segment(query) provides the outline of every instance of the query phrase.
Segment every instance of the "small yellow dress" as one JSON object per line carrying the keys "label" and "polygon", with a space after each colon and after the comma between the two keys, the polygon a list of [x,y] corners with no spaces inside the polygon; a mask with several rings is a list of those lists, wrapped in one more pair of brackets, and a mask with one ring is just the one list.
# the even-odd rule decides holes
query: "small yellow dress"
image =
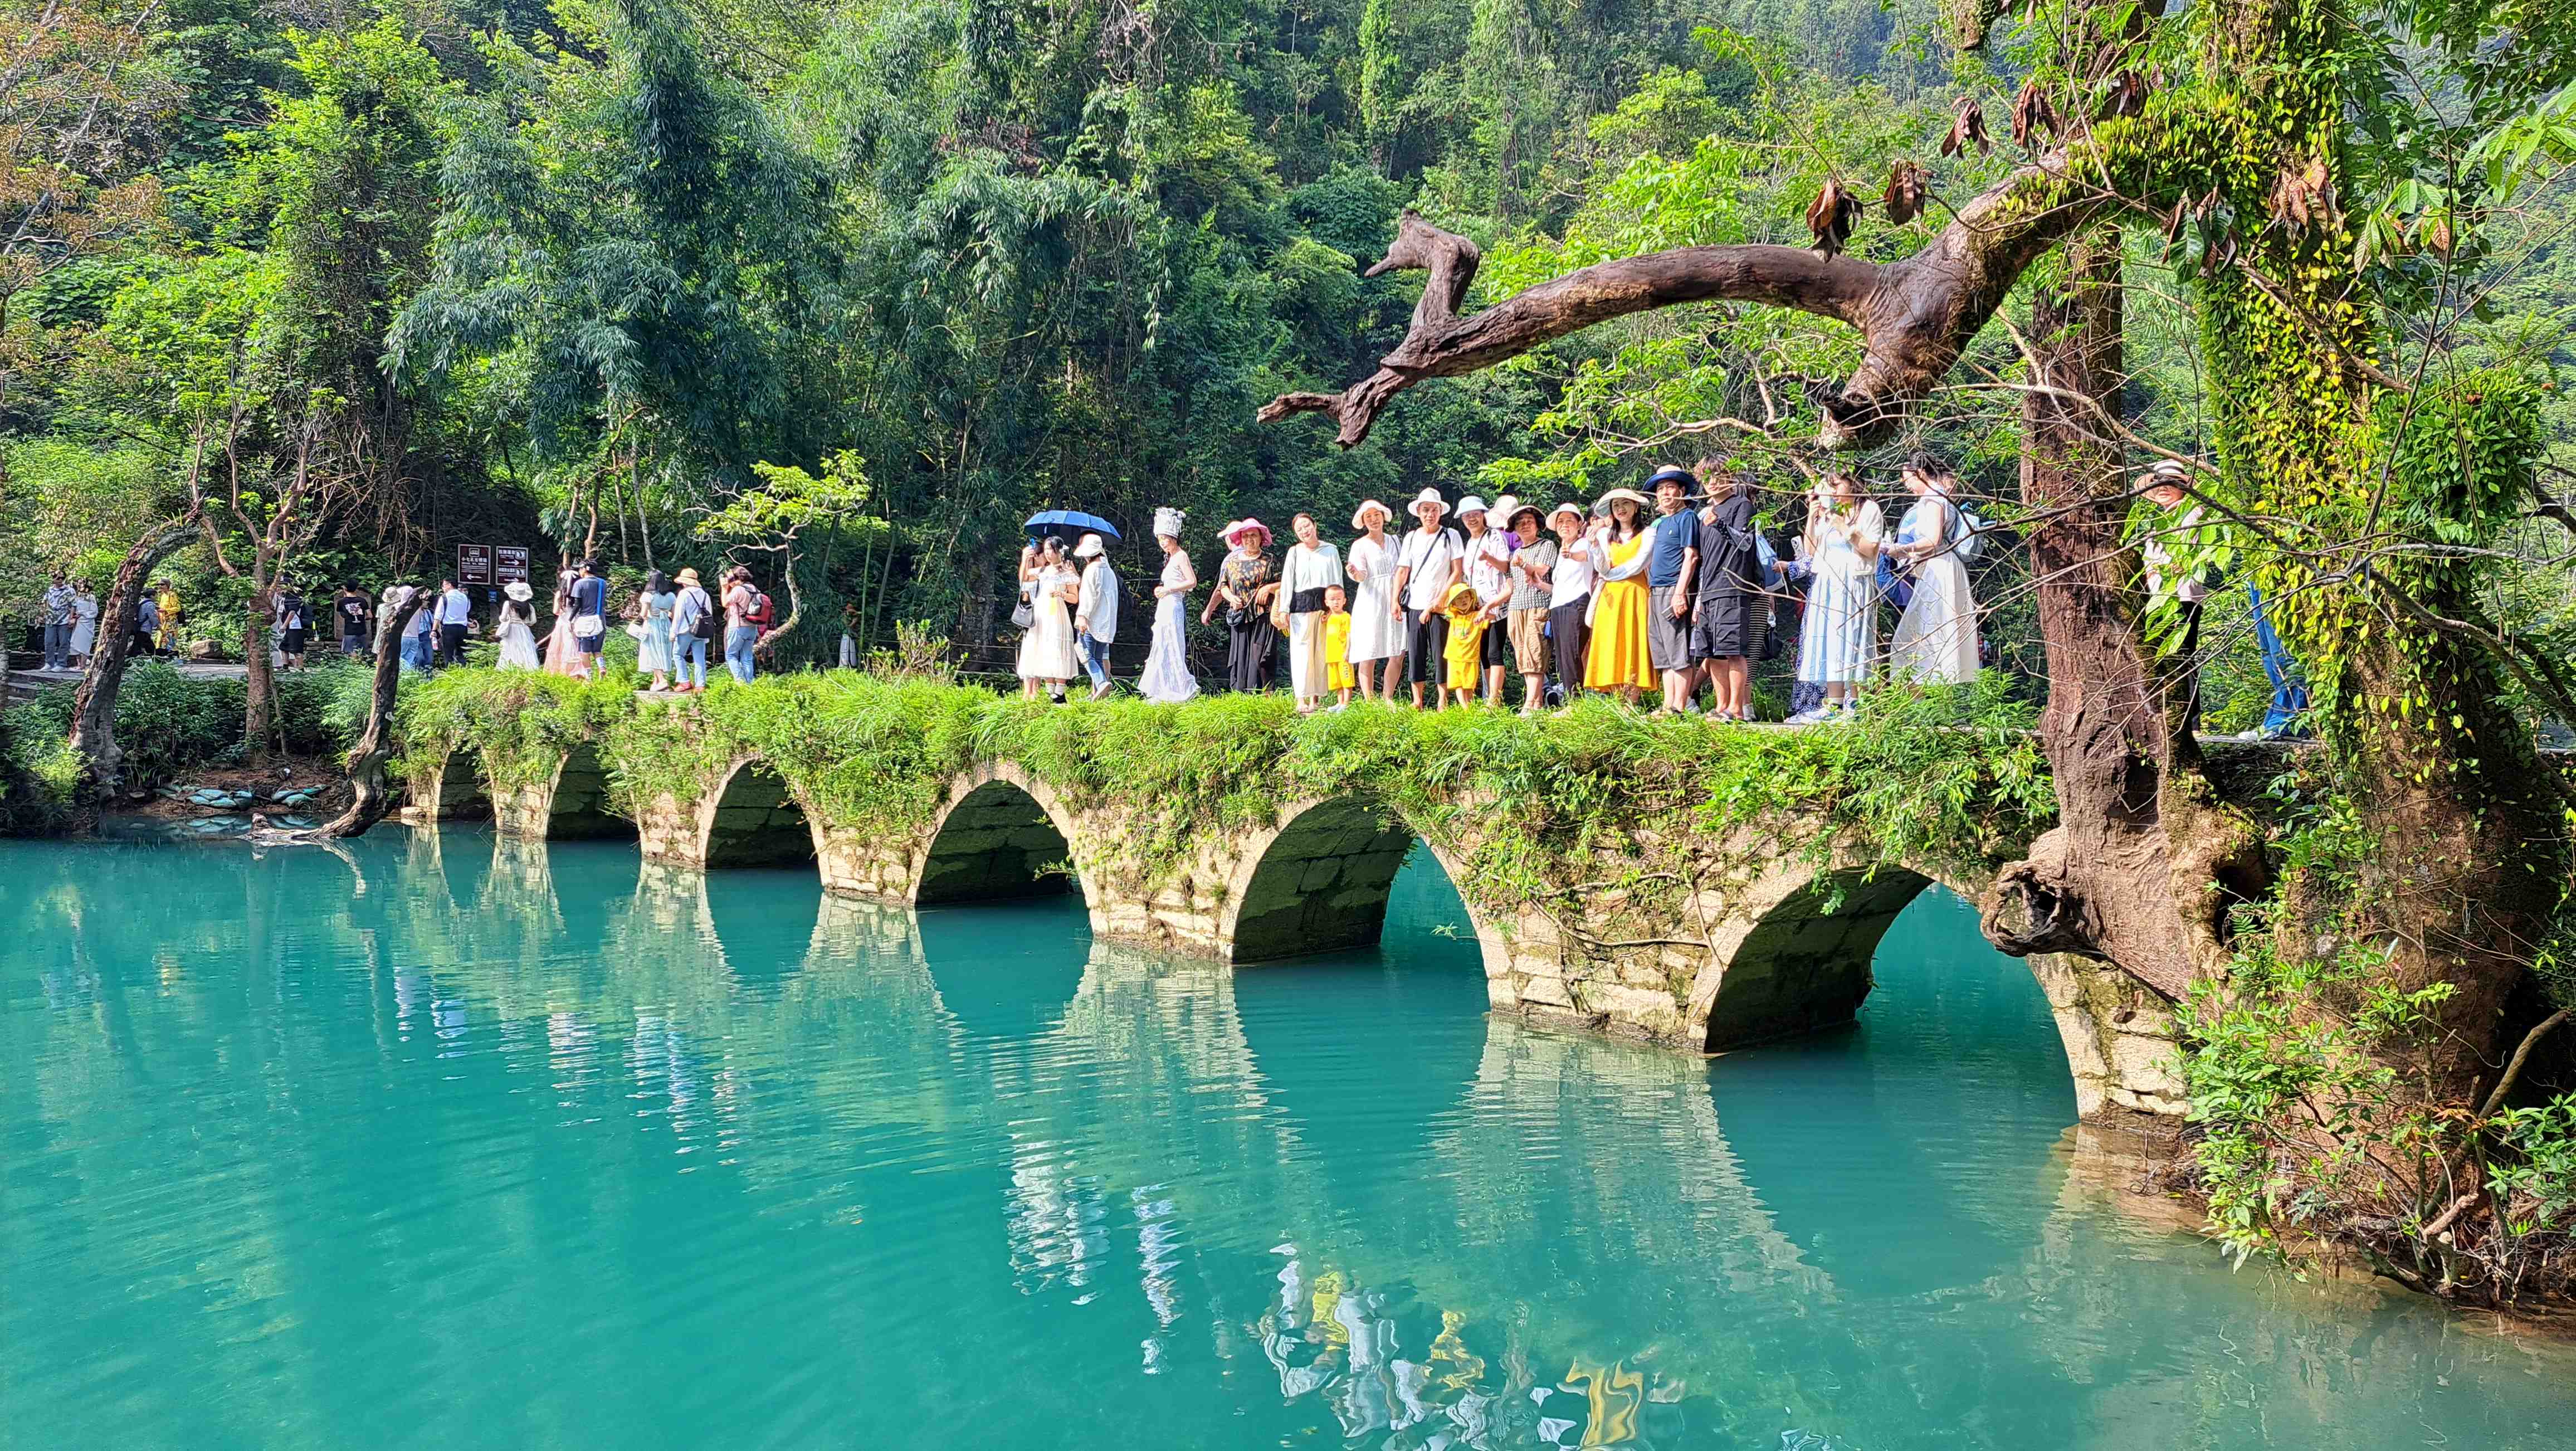
{"label": "small yellow dress", "polygon": [[1482,603],[1473,587],[1462,581],[1453,585],[1443,599],[1443,612],[1448,616],[1447,639],[1444,651],[1446,686],[1451,689],[1476,690],[1480,685],[1482,637],[1491,624],[1484,614]]}
{"label": "small yellow dress", "polygon": [[1328,690],[1352,689],[1355,685],[1355,673],[1349,661],[1348,650],[1352,617],[1347,610],[1327,613],[1324,640]]}
{"label": "small yellow dress", "polygon": [[[1642,571],[1623,579],[1604,579],[1597,586],[1584,680],[1585,688],[1602,691],[1655,687],[1656,677],[1649,653],[1648,615],[1651,596]],[[1641,530],[1627,541],[1608,545],[1608,563],[1613,571],[1632,564],[1650,544],[1652,531]]]}

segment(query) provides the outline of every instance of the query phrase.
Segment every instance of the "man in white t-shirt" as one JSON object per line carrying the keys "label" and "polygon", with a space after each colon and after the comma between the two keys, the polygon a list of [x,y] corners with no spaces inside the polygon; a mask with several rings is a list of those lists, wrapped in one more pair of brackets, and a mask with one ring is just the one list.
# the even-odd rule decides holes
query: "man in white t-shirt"
{"label": "man in white t-shirt", "polygon": [[1480,692],[1487,704],[1499,705],[1509,652],[1508,631],[1501,627],[1512,597],[1509,569],[1510,547],[1508,537],[1490,525],[1488,511],[1482,498],[1471,495],[1461,501],[1458,514],[1465,531],[1461,552],[1461,577],[1475,593],[1489,625],[1481,641],[1478,671]]}
{"label": "man in white t-shirt", "polygon": [[1458,532],[1442,526],[1447,506],[1435,488],[1425,487],[1410,508],[1420,523],[1402,539],[1394,584],[1404,611],[1407,648],[1407,672],[1415,708],[1423,708],[1426,683],[1433,691],[1431,706],[1438,709],[1447,633],[1446,618],[1440,611],[1441,600],[1463,572]]}

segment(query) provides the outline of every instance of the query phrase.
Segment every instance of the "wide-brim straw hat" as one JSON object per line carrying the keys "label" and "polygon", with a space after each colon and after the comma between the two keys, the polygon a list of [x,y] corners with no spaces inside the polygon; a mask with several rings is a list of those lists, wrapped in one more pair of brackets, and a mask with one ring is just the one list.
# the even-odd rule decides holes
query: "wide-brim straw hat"
{"label": "wide-brim straw hat", "polygon": [[1449,507],[1436,488],[1426,487],[1417,496],[1409,507],[1409,511],[1418,517],[1426,507],[1445,515]]}
{"label": "wide-brim straw hat", "polygon": [[694,568],[684,568],[676,575],[676,581],[681,584],[696,586],[701,584],[700,576]]}
{"label": "wide-brim straw hat", "polygon": [[1647,496],[1639,491],[1622,487],[1609,490],[1596,502],[1604,508],[1617,500],[1627,500],[1643,508],[1652,507],[1653,501]]}
{"label": "wide-brim straw hat", "polygon": [[1366,531],[1368,516],[1373,512],[1386,517],[1391,522],[1395,516],[1393,511],[1381,502],[1374,499],[1369,499],[1362,502],[1355,511],[1352,520],[1351,527],[1356,530]]}
{"label": "wide-brim straw hat", "polygon": [[1266,545],[1273,537],[1269,528],[1256,519],[1248,517],[1228,525],[1220,534],[1220,540],[1232,545],[1244,535],[1258,533]]}

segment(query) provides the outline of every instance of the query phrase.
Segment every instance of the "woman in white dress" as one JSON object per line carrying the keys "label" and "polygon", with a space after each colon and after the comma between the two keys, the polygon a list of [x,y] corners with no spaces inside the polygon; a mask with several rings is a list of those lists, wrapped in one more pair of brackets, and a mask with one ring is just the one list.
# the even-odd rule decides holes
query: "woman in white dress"
{"label": "woman in white dress", "polygon": [[1078,592],[1079,578],[1068,564],[1063,539],[1050,535],[1023,565],[1023,583],[1028,586],[1034,621],[1022,637],[1017,658],[1017,672],[1023,680],[1023,698],[1037,699],[1043,686],[1048,697],[1061,701],[1068,683],[1080,670],[1071,616],[1071,603]]}
{"label": "woman in white dress", "polygon": [[1187,661],[1186,602],[1198,583],[1193,566],[1180,540],[1184,514],[1178,509],[1157,508],[1154,531],[1164,553],[1164,565],[1154,594],[1156,601],[1149,656],[1138,684],[1139,695],[1157,703],[1178,703],[1195,697],[1200,689]]}
{"label": "woman in white dress", "polygon": [[676,662],[673,632],[673,618],[678,596],[660,570],[651,571],[634,605],[637,612],[638,672],[651,676],[646,690],[667,691]]}
{"label": "woman in white dress", "polygon": [[1391,700],[1402,669],[1404,620],[1394,592],[1398,547],[1385,533],[1393,512],[1375,499],[1363,502],[1353,516],[1352,527],[1363,532],[1348,550],[1346,574],[1354,586],[1349,599],[1350,625],[1348,657],[1360,698]]}
{"label": "woman in white dress", "polygon": [[1891,674],[1920,683],[1963,684],[1973,681],[1980,670],[1975,608],[1964,563],[1957,552],[1962,519],[1954,501],[1955,478],[1928,454],[1916,453],[1902,472],[1903,484],[1915,497],[1899,525],[1898,542],[1887,547],[1891,561],[1912,574],[1912,595],[1890,639]]}
{"label": "woman in white dress", "polygon": [[533,632],[535,614],[532,588],[525,581],[513,581],[504,587],[505,601],[500,610],[496,637],[499,645],[498,669],[539,671],[542,667]]}
{"label": "woman in white dress", "polygon": [[1302,512],[1292,516],[1292,531],[1297,541],[1286,551],[1281,580],[1287,618],[1292,687],[1300,714],[1318,710],[1331,692],[1326,657],[1325,592],[1343,580],[1343,565],[1338,547],[1322,541],[1315,518]]}
{"label": "woman in white dress", "polygon": [[1820,484],[1810,498],[1803,542],[1813,573],[1803,619],[1797,680],[1821,691],[1820,703],[1789,718],[1792,724],[1808,724],[1840,716],[1853,706],[1877,649],[1877,598],[1875,563],[1884,532],[1884,518],[1876,503],[1863,498],[1853,476],[1836,473]]}
{"label": "woman in white dress", "polygon": [[74,623],[67,650],[68,657],[75,668],[84,668],[95,648],[100,601],[87,581],[76,582],[73,601]]}

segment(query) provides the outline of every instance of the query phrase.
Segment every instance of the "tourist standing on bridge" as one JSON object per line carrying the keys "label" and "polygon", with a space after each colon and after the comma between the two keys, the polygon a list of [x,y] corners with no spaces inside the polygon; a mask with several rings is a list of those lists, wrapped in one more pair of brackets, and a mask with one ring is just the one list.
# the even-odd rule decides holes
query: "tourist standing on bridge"
{"label": "tourist standing on bridge", "polygon": [[1296,542],[1285,552],[1281,585],[1287,619],[1292,685],[1299,713],[1306,714],[1321,708],[1331,688],[1325,636],[1327,593],[1345,578],[1339,548],[1321,539],[1318,524],[1309,513],[1300,512],[1292,516],[1292,529]]}
{"label": "tourist standing on bridge", "polygon": [[1707,674],[1712,690],[1711,716],[1721,720],[1750,720],[1749,658],[1760,646],[1754,614],[1754,600],[1762,598],[1751,484],[1714,461],[1705,461],[1701,469],[1711,502],[1701,511],[1698,529],[1692,657]]}
{"label": "tourist standing on bridge", "polygon": [[1188,700],[1197,695],[1199,686],[1189,667],[1186,628],[1186,602],[1199,580],[1181,540],[1184,511],[1166,507],[1156,509],[1153,532],[1165,558],[1154,596],[1156,601],[1149,656],[1137,686],[1145,700],[1170,704]]}
{"label": "tourist standing on bridge", "polygon": [[1549,523],[1556,535],[1555,563],[1549,577],[1547,596],[1547,628],[1552,649],[1557,692],[1562,705],[1570,707],[1583,687],[1590,632],[1588,624],[1595,578],[1588,541],[1585,536],[1586,516],[1581,506],[1563,501],[1550,512]]}
{"label": "tourist standing on bridge", "polygon": [[537,650],[533,628],[535,617],[532,587],[523,581],[513,581],[502,589],[505,597],[497,613],[496,638],[499,647],[498,668],[502,670],[539,671],[542,663]]}
{"label": "tourist standing on bridge", "polygon": [[1113,690],[1110,656],[1118,625],[1118,582],[1099,533],[1085,533],[1075,548],[1074,559],[1082,562],[1075,611],[1074,626],[1082,662],[1093,683],[1092,700],[1104,700]]}
{"label": "tourist standing on bridge", "polygon": [[73,668],[85,668],[95,648],[101,603],[86,579],[75,581],[74,624],[69,649],[70,662]]}
{"label": "tourist standing on bridge", "polygon": [[465,591],[452,580],[441,580],[439,595],[434,603],[437,620],[435,665],[441,667],[464,664],[463,645],[470,627],[471,600]]}
{"label": "tourist standing on bridge", "polygon": [[[1459,504],[1458,515],[1465,532],[1461,561],[1461,580],[1474,591],[1483,628],[1480,632],[1476,682],[1461,705],[1481,699],[1486,705],[1499,706],[1510,657],[1510,643],[1504,623],[1512,600],[1510,565],[1511,542],[1481,498],[1470,494]],[[1508,507],[1513,501],[1505,495],[1498,502]]]}
{"label": "tourist standing on bridge", "polygon": [[1025,699],[1037,699],[1042,685],[1049,698],[1061,704],[1067,684],[1080,669],[1070,611],[1079,590],[1078,579],[1066,562],[1062,537],[1051,535],[1024,553],[1021,572],[1031,611],[1031,623],[1021,638],[1015,662]]}
{"label": "tourist standing on bridge", "polygon": [[1201,618],[1205,624],[1222,608],[1229,633],[1228,688],[1242,693],[1266,690],[1273,684],[1279,631],[1272,614],[1280,590],[1275,569],[1266,554],[1272,533],[1256,519],[1247,517],[1228,526],[1219,536],[1231,549],[1221,566],[1218,584]]}
{"label": "tourist standing on bridge", "polygon": [[570,590],[571,608],[571,630],[576,654],[574,663],[575,675],[587,682],[599,678],[607,627],[608,584],[595,561],[584,560]]}
{"label": "tourist standing on bridge", "polygon": [[1652,607],[1645,576],[1649,567],[1652,535],[1641,520],[1649,501],[1639,492],[1620,487],[1602,496],[1609,516],[1593,526],[1585,545],[1596,582],[1590,620],[1590,636],[1582,682],[1589,689],[1611,693],[1632,707],[1656,679],[1649,638]]}
{"label": "tourist standing on bridge", "polygon": [[1686,469],[1669,465],[1658,469],[1648,481],[1658,515],[1651,529],[1647,582],[1651,592],[1649,655],[1663,687],[1662,713],[1680,713],[1690,702],[1692,679],[1690,647],[1691,612],[1695,598],[1692,587],[1697,560],[1697,519],[1688,506],[1699,490],[1699,480]]}
{"label": "tourist standing on bridge", "polygon": [[1419,523],[1403,540],[1398,554],[1395,587],[1407,619],[1403,648],[1414,707],[1423,708],[1426,685],[1432,693],[1431,707],[1437,709],[1441,701],[1448,622],[1441,609],[1451,587],[1463,576],[1462,538],[1441,523],[1448,507],[1435,488],[1425,487],[1410,507]]}
{"label": "tourist standing on bridge", "polygon": [[725,623],[723,650],[726,667],[739,684],[749,684],[756,677],[755,651],[759,636],[757,619],[760,593],[752,582],[751,573],[746,566],[736,565],[725,574],[722,601]]}
{"label": "tourist standing on bridge", "polygon": [[1543,708],[1549,657],[1546,636],[1553,573],[1559,561],[1559,546],[1543,534],[1541,512],[1536,505],[1515,503],[1496,511],[1503,515],[1502,526],[1515,542],[1508,568],[1510,594],[1507,635],[1510,653],[1523,682],[1522,715],[1535,715]]}
{"label": "tourist standing on bridge", "polygon": [[709,645],[717,627],[718,612],[694,567],[680,570],[672,616],[675,694],[702,692],[706,685]]}
{"label": "tourist standing on bridge", "polygon": [[1911,593],[1890,639],[1891,675],[1922,683],[1965,684],[1975,680],[1980,668],[1975,606],[1959,544],[1965,534],[1964,519],[1955,501],[1956,479],[1929,453],[1913,453],[1900,477],[1915,500],[1900,521],[1896,542],[1882,551],[1910,575]]}
{"label": "tourist standing on bridge", "polygon": [[637,669],[651,677],[647,689],[659,692],[667,689],[677,661],[674,645],[674,614],[679,597],[664,574],[659,569],[650,571],[636,601],[638,653]]}
{"label": "tourist standing on bridge", "polygon": [[1352,586],[1349,659],[1359,697],[1392,701],[1402,666],[1404,631],[1403,611],[1395,589],[1398,545],[1385,534],[1394,512],[1373,498],[1358,505],[1351,526],[1361,532],[1347,554],[1346,575]]}
{"label": "tourist standing on bridge", "polygon": [[1855,477],[1838,472],[1821,481],[1809,497],[1807,520],[1802,540],[1812,575],[1802,626],[1797,681],[1818,691],[1818,703],[1789,717],[1792,724],[1810,724],[1843,716],[1854,707],[1877,650],[1877,612],[1876,561],[1885,529],[1879,505],[1863,497]]}

